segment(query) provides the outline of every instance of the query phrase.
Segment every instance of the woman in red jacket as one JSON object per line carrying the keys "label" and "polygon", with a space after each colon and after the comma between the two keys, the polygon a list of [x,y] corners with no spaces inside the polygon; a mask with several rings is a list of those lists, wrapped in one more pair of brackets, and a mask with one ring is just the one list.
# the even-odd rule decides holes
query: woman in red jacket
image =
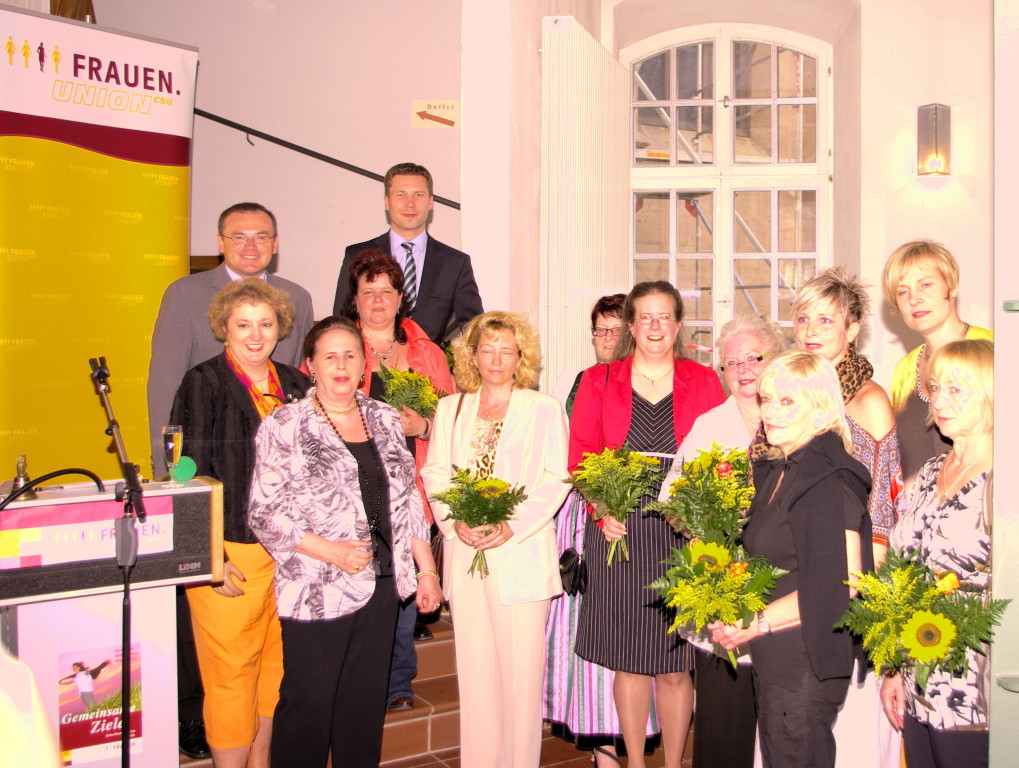
{"label": "woman in red jacket", "polygon": [[[682,543],[666,522],[641,510],[659,494],[656,487],[623,524],[607,517],[597,523],[588,520],[584,544],[590,579],[580,613],[576,651],[582,658],[615,671],[613,692],[631,768],[643,768],[644,735],[649,713],[653,678],[667,768],[679,768],[692,711],[693,689],[690,672],[693,667],[693,650],[675,635],[666,634],[670,620],[662,604],[645,587],[665,573],[661,561]],[[569,462],[573,470],[587,453],[622,445],[660,458],[665,472],[696,417],[724,401],[720,382],[711,370],[684,357],[680,332],[683,314],[682,298],[670,282],[656,281],[637,284],[626,298],[623,309],[624,331],[612,363],[594,366],[584,374],[572,411]],[[608,543],[626,534],[631,559],[606,566]]]}

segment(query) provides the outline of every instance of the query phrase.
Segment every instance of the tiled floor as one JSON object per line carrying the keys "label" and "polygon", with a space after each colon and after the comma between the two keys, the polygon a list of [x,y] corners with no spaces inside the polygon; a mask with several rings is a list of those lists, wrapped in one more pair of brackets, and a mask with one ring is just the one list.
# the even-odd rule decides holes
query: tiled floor
{"label": "tiled floor", "polygon": [[[578,751],[574,746],[547,734],[542,743],[541,768],[591,768],[590,753]],[[459,749],[455,748],[435,754],[420,756],[399,761],[383,763],[381,768],[461,768]],[[660,748],[646,760],[647,768],[661,768],[664,764],[664,756]],[[686,757],[683,763],[684,767],[692,765]],[[627,764],[627,760],[623,757],[621,761],[624,768]]]}
{"label": "tiled floor", "polygon": [[[541,768],[591,768],[590,753],[578,751],[573,745],[547,734],[542,743]],[[452,748],[438,753],[383,763],[381,768],[462,768],[458,748]],[[194,761],[182,756],[180,765],[189,768],[212,768],[212,760]],[[664,764],[664,755],[660,749],[647,759],[647,768],[661,768]],[[689,759],[689,744],[683,764],[684,767],[692,765]],[[626,767],[627,762],[624,757],[621,762]]]}
{"label": "tiled floor", "polygon": [[[441,619],[430,625],[435,639],[416,644],[418,655],[418,676],[414,681],[415,705],[412,710],[387,713],[381,768],[462,768],[459,752],[459,704],[455,673],[452,627],[447,613]],[[590,753],[577,750],[572,744],[550,735],[546,729],[542,744],[540,768],[591,768]],[[180,765],[189,768],[213,768],[211,760],[194,761],[182,756]],[[664,764],[664,755],[660,749],[646,760],[647,768],[661,768]],[[688,741],[683,766],[691,766],[692,736]],[[627,767],[627,760],[622,758],[622,765]]]}

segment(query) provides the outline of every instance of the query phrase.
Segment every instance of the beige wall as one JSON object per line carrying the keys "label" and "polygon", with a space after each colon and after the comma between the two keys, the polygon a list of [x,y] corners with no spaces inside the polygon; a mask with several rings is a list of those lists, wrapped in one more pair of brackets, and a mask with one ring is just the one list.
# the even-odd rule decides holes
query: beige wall
{"label": "beige wall", "polygon": [[[955,3],[950,0],[863,0],[861,16],[861,221],[860,244],[861,273],[875,284],[875,307],[883,307],[877,285],[885,257],[900,243],[921,237],[940,241],[955,254],[964,270],[959,298],[962,319],[983,326],[991,325],[993,231],[993,51],[992,2]],[[916,152],[916,108],[935,101],[952,107],[952,177],[918,178],[915,174]],[[879,371],[888,372],[907,344],[910,348],[921,341],[885,309],[875,327],[870,352]]]}
{"label": "beige wall", "polygon": [[[436,194],[460,201],[460,130],[425,130],[411,128],[413,99],[460,99],[460,0],[352,2],[282,2],[270,0],[94,0],[98,21],[105,26],[193,45],[200,49],[197,107],[381,174],[398,161],[417,161],[432,170]],[[255,199],[276,212],[280,228],[280,256],[276,272],[303,285],[312,293],[317,317],[329,314],[344,246],[377,236],[386,230],[381,184],[253,138],[253,147],[241,133],[195,117],[192,246],[194,254],[215,253],[215,223],[220,210],[237,201]],[[457,247],[460,243],[460,211],[436,204],[432,231],[437,238]]]}
{"label": "beige wall", "polygon": [[[102,24],[199,46],[201,51],[198,106],[376,171],[407,158],[422,162],[434,170],[437,193],[463,202],[463,215],[437,205],[432,234],[471,253],[486,307],[537,312],[540,131],[540,22],[543,15],[573,14],[611,50],[664,30],[713,19],[782,25],[830,41],[836,52],[836,260],[854,266],[873,287],[875,315],[867,347],[885,383],[897,358],[917,341],[886,309],[880,291],[880,272],[886,255],[904,240],[925,237],[942,241],[966,264],[960,299],[964,320],[990,324],[992,221],[992,3],[943,0],[789,0],[764,5],[754,0],[720,0],[709,7],[639,0],[514,0],[403,2],[315,4],[314,14],[303,4],[245,0],[155,2],[151,0],[95,0],[97,15]],[[259,198],[279,214],[282,234],[280,272],[306,285],[315,297],[317,315],[329,311],[342,246],[384,232],[380,185],[257,141],[251,148],[240,134],[196,118],[192,245],[196,252],[212,252],[215,214],[239,198]],[[952,106],[953,175],[946,179],[918,179],[915,174],[916,106],[936,101]],[[463,99],[463,133],[410,128],[411,100],[420,98]],[[413,46],[376,39],[387,26],[413,32]]]}

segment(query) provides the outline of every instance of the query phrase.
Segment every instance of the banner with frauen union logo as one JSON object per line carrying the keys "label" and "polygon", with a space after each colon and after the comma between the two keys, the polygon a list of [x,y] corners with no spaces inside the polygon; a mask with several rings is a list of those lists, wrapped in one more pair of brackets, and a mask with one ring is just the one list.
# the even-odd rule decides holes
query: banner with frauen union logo
{"label": "banner with frauen union logo", "polygon": [[66,467],[86,467],[105,477],[119,476],[119,468],[104,431],[108,422],[89,378],[88,357],[106,356],[111,370],[111,397],[130,458],[150,475],[145,386],[152,327],[164,287],[188,271],[191,143],[197,55],[193,48],[124,34],[42,14],[5,8],[0,14],[0,262],[0,480],[12,476],[18,455],[27,454],[30,476]]}

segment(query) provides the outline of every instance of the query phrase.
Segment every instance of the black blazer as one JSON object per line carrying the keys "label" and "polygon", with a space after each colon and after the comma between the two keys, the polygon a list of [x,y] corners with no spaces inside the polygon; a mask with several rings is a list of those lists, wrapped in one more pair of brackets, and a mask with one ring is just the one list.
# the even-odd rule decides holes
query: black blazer
{"label": "black blazer", "polygon": [[[258,543],[247,524],[247,506],[254,464],[254,442],[261,420],[248,392],[227,364],[225,352],[192,368],[186,373],[174,399],[170,423],[182,425],[184,432],[183,454],[191,457],[197,464],[197,474],[210,476],[223,482],[224,538],[228,541],[242,543]],[[309,379],[295,367],[274,362],[287,402],[303,398],[310,385]]]}
{"label": "black blazer", "polygon": [[[438,241],[429,235],[427,239],[424,264],[416,305],[410,317],[421,326],[433,342],[440,344],[446,339],[450,317],[454,318],[458,330],[484,310],[473,272],[470,256]],[[339,274],[333,309],[333,314],[341,314],[349,294],[349,265],[353,258],[363,250],[377,249],[390,255],[390,236],[388,231],[380,237],[347,247]]]}
{"label": "black blazer", "polygon": [[[766,504],[786,504],[795,547],[798,572],[798,601],[803,639],[811,668],[819,681],[851,676],[856,652],[854,637],[846,630],[833,627],[849,607],[845,534],[848,518],[856,519],[861,545],[862,572],[873,570],[872,533],[867,501],[871,486],[871,478],[868,469],[846,451],[839,436],[831,431],[819,434],[787,458],[759,459],[753,465],[754,484],[758,491],[750,508],[748,527],[753,526],[755,510]],[[756,643],[781,641],[781,632],[751,641],[751,654]],[[769,499],[783,470],[787,473],[773,499]]]}

